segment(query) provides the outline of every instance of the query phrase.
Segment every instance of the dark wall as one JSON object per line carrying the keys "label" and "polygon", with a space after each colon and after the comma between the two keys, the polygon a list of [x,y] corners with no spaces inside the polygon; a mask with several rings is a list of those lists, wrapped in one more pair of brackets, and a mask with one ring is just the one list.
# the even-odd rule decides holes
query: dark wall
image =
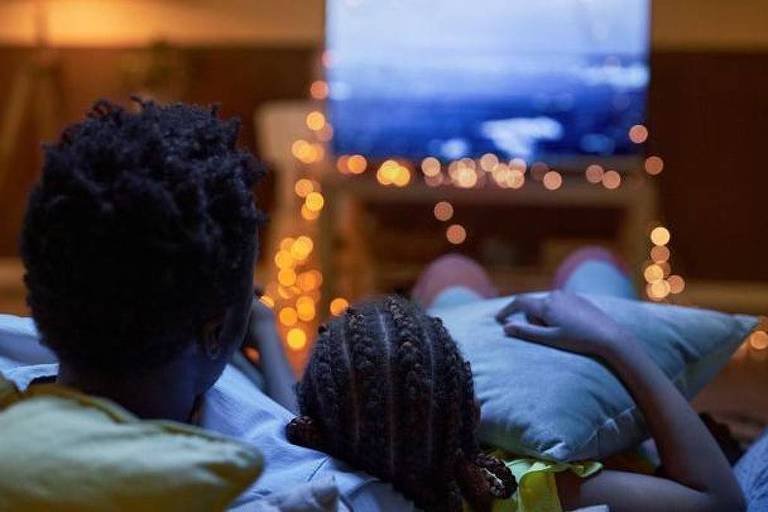
{"label": "dark wall", "polygon": [[[768,53],[656,52],[652,55],[652,82],[649,111],[650,151],[661,155],[665,161],[665,172],[658,177],[664,221],[672,228],[674,239],[672,243],[675,270],[691,278],[768,280],[768,266],[763,261],[767,248],[768,217],[761,206],[768,187],[768,177],[762,155],[768,112]],[[58,52],[58,82],[60,86],[60,126],[79,118],[95,98],[106,97],[123,100],[148,82],[162,89],[170,82],[168,94],[190,102],[205,103],[220,102],[225,115],[239,115],[243,120],[242,143],[254,147],[252,115],[258,105],[268,100],[306,97],[317,49],[313,48],[216,47],[161,51],[126,49],[63,49]],[[16,254],[16,239],[26,194],[39,169],[39,135],[29,121],[21,129],[12,178],[0,187],[0,257]],[[32,55],[28,49],[0,47],[0,110],[5,108],[14,73]],[[146,77],[147,63],[159,60],[161,64]],[[263,194],[268,205],[271,199],[268,184]]]}
{"label": "dark wall", "polygon": [[672,244],[675,267],[687,276],[697,278],[746,280],[751,279],[768,280],[768,161],[765,153],[768,147],[768,54],[661,52],[652,55],[652,83],[649,108],[650,150],[663,156],[666,170],[658,177],[663,213],[675,236]]}

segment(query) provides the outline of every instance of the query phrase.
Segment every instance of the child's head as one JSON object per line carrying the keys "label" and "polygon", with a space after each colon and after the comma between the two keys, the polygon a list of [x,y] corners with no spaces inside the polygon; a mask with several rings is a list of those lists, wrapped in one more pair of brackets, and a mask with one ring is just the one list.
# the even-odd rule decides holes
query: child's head
{"label": "child's head", "polygon": [[287,428],[291,442],[323,450],[393,484],[420,507],[429,510],[462,510],[462,496],[477,506],[487,505],[492,499],[507,497],[514,491],[515,483],[510,471],[499,461],[480,452],[476,433],[479,419],[479,409],[475,401],[471,370],[440,320],[428,316],[415,305],[402,298],[391,296],[354,307],[321,329],[306,371],[297,389],[301,413]]}

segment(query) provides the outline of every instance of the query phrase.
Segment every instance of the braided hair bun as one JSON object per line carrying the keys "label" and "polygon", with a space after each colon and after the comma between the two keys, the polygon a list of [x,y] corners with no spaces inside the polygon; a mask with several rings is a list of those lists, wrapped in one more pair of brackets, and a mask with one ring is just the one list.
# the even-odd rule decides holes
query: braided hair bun
{"label": "braided hair bun", "polygon": [[440,320],[428,316],[415,304],[395,295],[353,307],[321,329],[304,376],[297,386],[301,415],[288,425],[287,434],[290,442],[324,451],[392,484],[419,507],[428,511],[461,511],[465,499],[477,510],[489,509],[494,499],[508,498],[517,487],[512,474],[502,462],[481,452],[477,438],[479,408],[475,400],[471,369]]}

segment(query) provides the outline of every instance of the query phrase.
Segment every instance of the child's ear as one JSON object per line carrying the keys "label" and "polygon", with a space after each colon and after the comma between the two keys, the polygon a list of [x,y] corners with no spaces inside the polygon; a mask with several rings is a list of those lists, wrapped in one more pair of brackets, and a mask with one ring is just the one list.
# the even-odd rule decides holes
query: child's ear
{"label": "child's ear", "polygon": [[325,449],[325,443],[323,434],[321,428],[315,420],[308,416],[299,416],[290,421],[286,428],[286,434],[288,441],[294,444],[321,451]]}
{"label": "child's ear", "polygon": [[203,353],[208,359],[215,360],[221,355],[223,347],[223,339],[222,341],[221,336],[223,325],[223,321],[220,317],[209,321],[204,326],[200,341],[200,345]]}

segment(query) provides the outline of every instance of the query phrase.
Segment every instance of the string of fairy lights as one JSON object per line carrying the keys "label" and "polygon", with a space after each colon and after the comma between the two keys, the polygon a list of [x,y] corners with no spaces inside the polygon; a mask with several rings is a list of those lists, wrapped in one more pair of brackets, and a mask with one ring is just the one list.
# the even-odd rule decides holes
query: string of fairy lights
{"label": "string of fairy lights", "polygon": [[[292,142],[291,153],[296,162],[299,176],[294,186],[297,211],[294,235],[282,239],[274,256],[273,278],[266,286],[262,302],[274,309],[286,346],[294,353],[304,353],[308,344],[308,335],[317,324],[318,314],[317,308],[321,298],[323,275],[313,264],[314,242],[311,235],[317,231],[316,223],[325,205],[321,183],[313,177],[329,168],[330,156],[326,148],[333,137],[333,128],[322,111],[322,102],[328,98],[329,87],[326,81],[318,80],[311,84],[309,94],[319,107],[306,114],[305,123],[311,136]],[[341,155],[335,159],[335,167],[340,174],[352,177],[375,171],[375,179],[383,187],[404,188],[415,183],[420,169],[421,179],[427,187],[451,186],[464,189],[492,186],[513,190],[521,189],[528,181],[537,182],[546,190],[556,191],[564,185],[563,175],[543,162],[528,163],[520,157],[505,161],[496,155],[488,153],[478,159],[462,158],[445,164],[435,157],[424,158],[419,165],[403,160],[389,159],[374,167],[361,154]],[[642,269],[647,297],[654,301],[665,301],[684,292],[686,285],[684,277],[672,272],[672,252],[669,246],[672,236],[669,227],[658,224],[647,227],[650,244],[649,256]],[[446,225],[444,235],[449,243],[460,246],[470,235],[464,225],[454,222],[456,209],[448,200],[440,200],[433,206],[433,214],[436,220]],[[623,185],[622,173],[595,163],[586,167],[584,177],[588,183],[615,191]],[[737,353],[737,358],[749,352],[765,359],[768,355],[768,334],[758,330]],[[664,161],[659,155],[650,155],[644,161],[644,171],[650,177],[658,176],[664,169]],[[634,144],[644,144],[649,139],[649,131],[643,124],[631,126],[627,136]],[[328,302],[330,315],[341,315],[349,305],[347,298],[335,297]]]}

